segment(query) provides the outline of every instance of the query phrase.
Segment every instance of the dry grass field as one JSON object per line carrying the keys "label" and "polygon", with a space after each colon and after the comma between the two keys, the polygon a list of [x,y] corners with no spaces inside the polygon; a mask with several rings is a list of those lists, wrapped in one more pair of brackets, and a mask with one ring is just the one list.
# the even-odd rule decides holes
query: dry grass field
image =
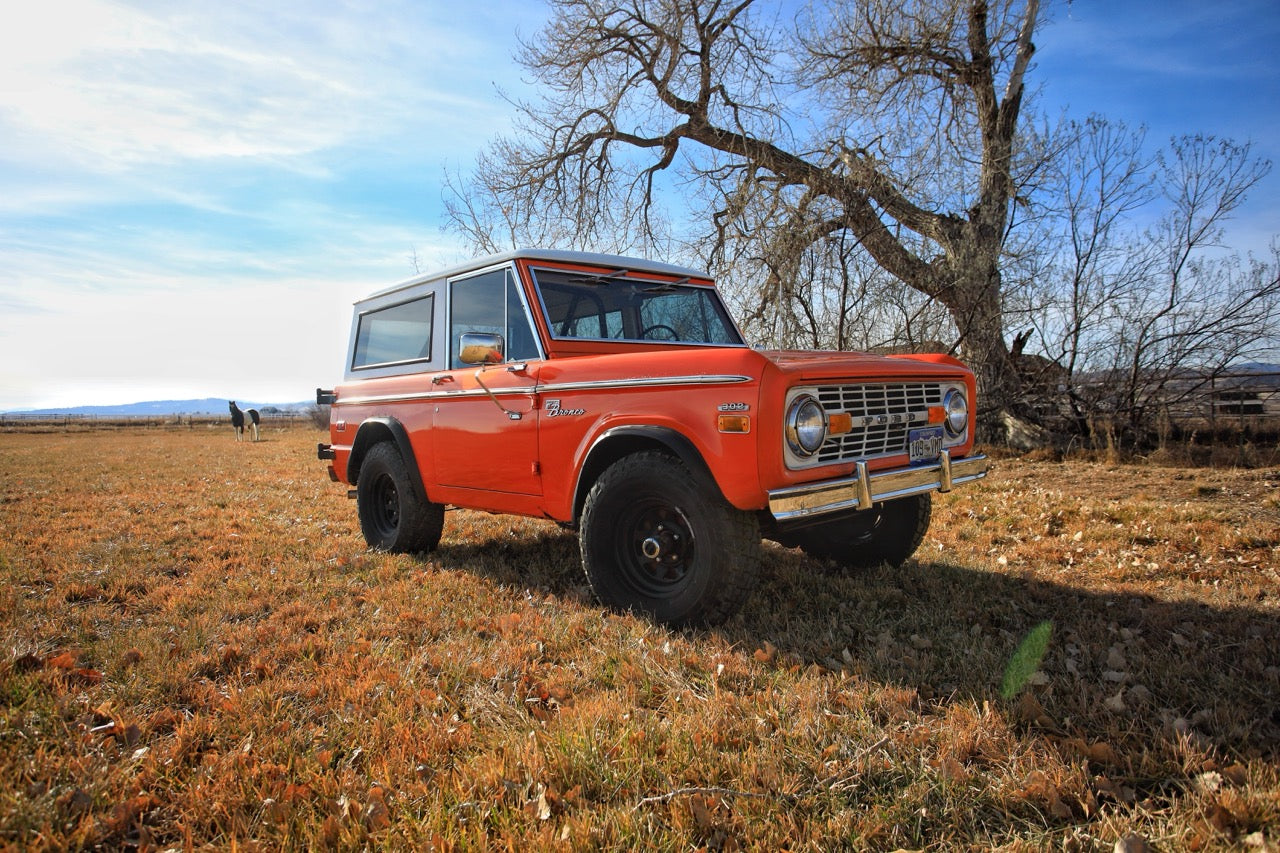
{"label": "dry grass field", "polygon": [[797,553],[767,545],[765,582],[743,613],[716,631],[673,632],[639,618],[602,611],[586,595],[573,535],[548,523],[451,511],[441,549],[424,560],[365,551],[352,504],[313,455],[320,434],[303,428],[267,432],[261,443],[235,443],[229,429],[202,428],[0,434],[0,847],[27,849],[856,849],[1139,850],[1280,849],[1280,471],[1207,470],[1003,460],[987,482],[937,499],[933,530],[908,566],[844,576]]}

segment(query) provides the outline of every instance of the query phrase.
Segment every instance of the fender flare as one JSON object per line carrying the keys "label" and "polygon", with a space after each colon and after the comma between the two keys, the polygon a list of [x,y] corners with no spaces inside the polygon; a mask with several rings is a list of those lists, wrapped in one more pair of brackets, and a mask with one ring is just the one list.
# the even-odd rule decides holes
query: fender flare
{"label": "fender flare", "polygon": [[420,499],[425,502],[429,500],[425,486],[407,430],[397,419],[383,416],[369,418],[362,422],[353,441],[347,465],[347,480],[353,486],[357,485],[360,468],[367,453],[373,446],[384,441],[390,441],[394,443],[407,465],[412,485]]}
{"label": "fender flare", "polygon": [[585,456],[579,470],[573,498],[572,517],[575,523],[579,519],[588,494],[598,478],[609,466],[625,456],[646,450],[660,449],[679,458],[705,486],[713,490],[723,499],[723,495],[715,478],[699,450],[689,438],[673,428],[653,425],[630,425],[617,427],[607,430],[595,439]]}

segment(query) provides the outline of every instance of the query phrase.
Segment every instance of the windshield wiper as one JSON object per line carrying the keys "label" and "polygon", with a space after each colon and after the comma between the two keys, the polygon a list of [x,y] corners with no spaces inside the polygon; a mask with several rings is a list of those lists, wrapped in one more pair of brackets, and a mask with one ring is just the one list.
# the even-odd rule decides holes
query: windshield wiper
{"label": "windshield wiper", "polygon": [[565,282],[571,284],[585,284],[600,285],[615,280],[624,279],[631,272],[627,269],[618,269],[610,273],[584,274],[570,277],[566,277]]}
{"label": "windshield wiper", "polygon": [[642,289],[642,293],[666,293],[673,292],[683,285],[687,284],[690,280],[687,276],[676,281],[658,284],[647,288]]}

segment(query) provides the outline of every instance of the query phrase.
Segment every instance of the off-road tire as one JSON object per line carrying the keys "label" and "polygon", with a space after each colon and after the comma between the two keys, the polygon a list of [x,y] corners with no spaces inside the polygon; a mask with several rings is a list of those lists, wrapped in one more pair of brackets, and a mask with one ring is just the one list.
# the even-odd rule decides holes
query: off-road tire
{"label": "off-road tire", "polygon": [[357,503],[362,532],[367,543],[373,549],[398,553],[413,553],[431,551],[438,546],[443,530],[444,506],[424,500],[418,496],[405,461],[397,448],[389,442],[377,443],[369,450],[360,468],[357,483]]}
{"label": "off-road tire", "polygon": [[931,494],[924,494],[876,504],[870,509],[796,532],[792,538],[807,554],[820,559],[829,559],[851,570],[869,568],[885,563],[896,567],[902,565],[919,547],[928,529],[931,517]]}
{"label": "off-road tire", "polygon": [[722,498],[714,484],[674,457],[660,452],[641,452],[619,459],[600,476],[587,496],[581,522],[580,542],[583,567],[590,586],[601,603],[614,609],[639,611],[673,627],[715,624],[725,620],[739,609],[756,584],[760,568],[759,526],[755,515],[736,509]]}

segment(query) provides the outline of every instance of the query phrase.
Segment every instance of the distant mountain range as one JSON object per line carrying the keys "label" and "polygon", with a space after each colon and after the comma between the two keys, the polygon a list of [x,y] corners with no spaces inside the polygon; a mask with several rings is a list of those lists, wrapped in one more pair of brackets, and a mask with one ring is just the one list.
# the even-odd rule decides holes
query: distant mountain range
{"label": "distant mountain range", "polygon": [[[215,414],[228,415],[228,400],[224,398],[205,398],[201,399],[151,401],[126,404],[68,407],[12,411],[4,414],[17,415],[66,415],[89,416],[147,416]],[[260,412],[305,410],[314,405],[313,401],[282,403],[260,403],[248,401],[236,401],[241,409],[255,408]]]}

